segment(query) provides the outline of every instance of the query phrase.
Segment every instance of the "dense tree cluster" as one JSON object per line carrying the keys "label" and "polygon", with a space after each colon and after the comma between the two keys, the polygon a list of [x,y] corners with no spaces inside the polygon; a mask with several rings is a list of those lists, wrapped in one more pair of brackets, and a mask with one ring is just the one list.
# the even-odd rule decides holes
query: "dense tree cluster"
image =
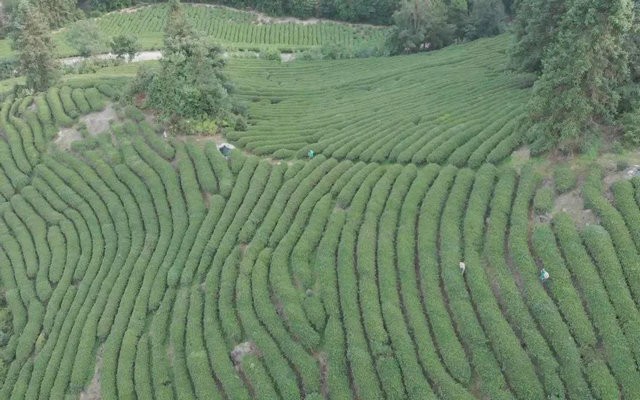
{"label": "dense tree cluster", "polygon": [[69,22],[82,17],[82,11],[77,8],[78,0],[7,0],[1,2],[2,11],[0,14],[0,26],[2,33],[6,33],[11,30],[11,25],[16,22],[12,20],[18,15],[18,10],[21,3],[27,3],[37,9],[42,15],[48,26],[55,29],[60,27]]}
{"label": "dense tree cluster", "polygon": [[[637,59],[638,55],[637,13],[631,0],[576,0],[572,1],[550,0],[525,0],[519,3],[518,14],[514,25],[515,39],[511,52],[513,67],[518,70],[540,74],[534,86],[530,108],[537,140],[533,150],[543,151],[557,145],[564,150],[570,151],[577,150],[589,141],[584,137],[595,136],[605,127],[616,127],[616,121],[627,120],[627,136],[634,131],[634,121],[638,121]],[[628,137],[634,142],[639,142],[638,138]]]}
{"label": "dense tree cluster", "polygon": [[[289,15],[301,18],[315,17],[355,22],[364,22],[376,24],[389,24],[393,22],[392,14],[401,7],[403,0],[193,0],[193,2],[223,4],[231,7],[252,9],[275,15]],[[489,17],[486,13],[487,8],[495,10],[496,4],[500,2],[500,10],[511,12],[514,0],[445,0],[446,6],[451,9],[451,17],[455,19],[454,14],[463,14],[466,23],[469,16],[474,13],[475,8],[481,15],[477,15],[478,20]],[[80,2],[86,8],[109,11],[135,5],[141,2],[136,0],[85,0]],[[457,26],[463,27],[463,23],[452,23]],[[503,14],[499,13],[495,15],[501,18]]]}
{"label": "dense tree cluster", "polygon": [[161,117],[170,125],[179,129],[189,129],[185,124],[194,121],[203,121],[211,118],[222,124],[237,122],[234,116],[234,105],[230,95],[233,87],[223,70],[225,64],[220,47],[207,41],[195,32],[187,19],[179,2],[175,0],[171,2],[170,13],[166,28],[163,53],[159,70],[141,69],[132,89],[134,95],[146,95],[146,105],[150,108],[158,111]]}
{"label": "dense tree cluster", "polygon": [[504,3],[500,0],[402,0],[399,9],[393,15],[394,29],[389,38],[390,49],[393,54],[408,53],[439,49],[452,43],[484,37],[497,35],[504,30],[506,17]]}

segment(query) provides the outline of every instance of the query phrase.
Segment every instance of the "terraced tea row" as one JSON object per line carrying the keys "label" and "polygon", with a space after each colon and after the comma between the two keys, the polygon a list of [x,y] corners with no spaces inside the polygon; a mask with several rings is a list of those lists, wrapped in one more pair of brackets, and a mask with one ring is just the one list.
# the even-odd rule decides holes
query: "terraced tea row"
{"label": "terraced tea row", "polygon": [[[333,44],[340,44],[346,46],[363,45],[367,42],[371,45],[380,44],[384,40],[385,28],[362,25],[351,25],[325,21],[304,24],[293,21],[281,21],[258,17],[256,14],[226,8],[201,5],[186,5],[185,11],[195,29],[223,44],[235,47],[252,49],[266,46],[288,50]],[[97,24],[106,35],[116,35],[124,32],[135,34],[146,45],[160,46],[168,10],[167,5],[154,5],[140,8],[132,12],[119,12],[111,13],[97,19]]]}
{"label": "terraced tea row", "polygon": [[[335,46],[353,49],[369,50],[382,48],[388,27],[343,23],[321,20],[301,21],[264,17],[254,13],[217,6],[185,3],[183,6],[192,26],[202,34],[231,51],[238,50],[260,51],[270,49],[287,52],[306,50],[314,47]],[[91,20],[99,29],[101,35],[108,41],[111,37],[122,34],[131,34],[136,38],[142,50],[155,50],[162,49],[165,25],[167,18],[168,7],[166,3],[145,6],[106,14]],[[70,25],[52,34],[59,57],[79,56],[78,50],[68,44],[66,37]],[[0,57],[7,58],[16,56],[9,39],[0,39]],[[109,52],[108,45],[104,44],[103,52]]]}
{"label": "terraced tea row", "polygon": [[306,157],[309,150],[327,157],[357,161],[413,163],[420,165],[431,163],[478,167],[485,162],[497,163],[508,157],[515,148],[527,140],[528,125],[523,120],[529,90],[519,89],[520,78],[502,71],[507,58],[498,51],[506,46],[506,36],[449,48],[437,53],[405,57],[295,63],[284,65],[253,60],[232,60],[229,70],[244,100],[250,104],[251,120],[247,132],[231,132],[228,136],[254,154],[282,157]]}
{"label": "terraced tea row", "polygon": [[[109,130],[72,145],[72,152],[57,150],[51,142],[59,123],[70,124],[95,97],[105,100],[99,89],[67,87],[33,98],[8,100],[2,105],[3,147],[0,216],[0,276],[12,321],[12,335],[2,347],[3,372],[0,398],[75,398],[84,390],[99,390],[103,398],[211,398],[215,399],[284,398],[454,398],[531,399],[546,398],[633,398],[640,390],[638,254],[640,244],[634,223],[640,215],[640,181],[623,181],[613,187],[614,202],[605,199],[598,169],[591,174],[584,195],[603,223],[579,231],[567,215],[557,215],[550,224],[533,225],[530,219],[531,201],[541,180],[528,165],[520,172],[483,163],[477,170],[432,164],[424,166],[356,162],[318,156],[309,161],[277,164],[234,150],[226,160],[212,142],[164,141],[148,123],[123,120]],[[542,266],[553,278],[543,285],[537,278]],[[16,136],[11,127],[31,132]]]}

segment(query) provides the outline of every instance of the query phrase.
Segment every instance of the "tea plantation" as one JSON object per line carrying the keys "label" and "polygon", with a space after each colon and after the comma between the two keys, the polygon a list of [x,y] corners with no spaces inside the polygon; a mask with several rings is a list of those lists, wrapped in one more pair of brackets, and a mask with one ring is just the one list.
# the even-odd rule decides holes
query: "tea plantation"
{"label": "tea plantation", "polygon": [[[373,49],[382,46],[387,27],[358,24],[348,24],[322,20],[314,20],[304,23],[291,19],[274,19],[254,13],[216,6],[197,4],[184,4],[185,11],[196,30],[230,50],[247,50],[251,51],[272,50],[291,52],[329,45],[359,49]],[[112,12],[92,20],[104,40],[108,41],[111,37],[124,33],[134,34],[142,50],[153,50],[162,48],[164,29],[167,19],[168,4],[156,4]],[[76,56],[79,52],[67,43],[66,35],[73,25],[73,23],[54,33],[53,37],[57,47],[56,51],[61,56]],[[15,54],[9,39],[0,39],[0,57],[9,57]],[[105,44],[103,51],[108,52],[110,48]]]}
{"label": "tea plantation", "polygon": [[[578,222],[570,211],[536,216],[533,199],[541,188],[549,192],[552,183],[532,162],[515,167],[511,152],[531,141],[524,115],[529,92],[518,77],[504,72],[506,37],[498,37],[423,55],[334,61],[297,61],[287,64],[258,60],[232,60],[228,68],[242,98],[250,104],[248,131],[228,131],[226,139],[239,146],[226,158],[216,147],[215,137],[168,137],[136,109],[120,110],[101,134],[86,128],[113,105],[126,80],[95,77],[68,78],[45,94],[18,98],[8,94],[0,105],[0,399],[559,399],[638,399],[640,388],[640,177],[605,184],[603,169],[591,166],[575,194],[591,212],[592,223]],[[74,130],[80,133],[67,150],[60,140]],[[543,267],[551,277],[543,283],[538,278]],[[239,41],[256,39],[244,30]],[[318,155],[305,159],[309,149]]]}
{"label": "tea plantation", "polygon": [[449,164],[478,168],[483,162],[501,162],[520,144],[527,140],[528,125],[522,120],[530,91],[521,88],[523,79],[504,71],[508,38],[503,36],[445,49],[436,54],[332,61],[300,62],[287,65],[254,60],[232,60],[231,74],[244,100],[250,104],[251,118],[249,132],[231,133],[230,137],[256,154],[271,154],[277,157],[304,157],[310,149],[329,157],[356,161],[412,163],[423,165],[427,163]]}

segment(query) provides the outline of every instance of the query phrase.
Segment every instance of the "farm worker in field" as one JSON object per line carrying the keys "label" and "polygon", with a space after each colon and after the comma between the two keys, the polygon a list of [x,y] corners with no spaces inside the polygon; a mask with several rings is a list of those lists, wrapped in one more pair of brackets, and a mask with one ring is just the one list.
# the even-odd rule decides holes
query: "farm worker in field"
{"label": "farm worker in field", "polygon": [[315,155],[315,153],[311,148],[308,152],[308,155],[309,159],[313,159]]}
{"label": "farm worker in field", "polygon": [[543,283],[548,280],[550,276],[548,272],[543,268],[540,273],[540,279]]}
{"label": "farm worker in field", "polygon": [[464,262],[461,261],[459,264],[459,268],[460,268],[462,274],[464,274],[465,270],[466,270],[466,266]]}

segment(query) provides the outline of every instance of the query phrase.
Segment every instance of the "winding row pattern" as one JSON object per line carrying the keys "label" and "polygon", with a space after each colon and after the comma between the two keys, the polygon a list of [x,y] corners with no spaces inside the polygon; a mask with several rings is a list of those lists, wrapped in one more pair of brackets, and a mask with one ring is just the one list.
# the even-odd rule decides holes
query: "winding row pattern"
{"label": "winding row pattern", "polygon": [[522,88],[522,79],[503,70],[508,58],[499,51],[507,46],[507,36],[478,40],[463,46],[453,46],[438,52],[437,57],[432,54],[350,60],[299,62],[284,65],[256,60],[230,60],[230,73],[237,86],[239,94],[249,106],[251,116],[247,131],[230,132],[228,136],[253,154],[274,156],[279,158],[306,157],[309,150],[327,157],[344,160],[425,165],[431,163],[477,168],[485,162],[497,163],[505,159],[521,144],[528,142],[529,126],[524,118],[530,91]]}
{"label": "winding row pattern", "polygon": [[[293,22],[273,22],[267,18],[261,19],[253,13],[213,6],[185,4],[185,11],[195,29],[221,43],[243,48],[258,48],[266,46],[284,49],[299,49],[317,46],[338,44],[348,46],[371,44],[380,44],[383,40],[387,28],[364,25],[354,25],[325,21],[304,24]],[[128,32],[139,36],[144,44],[149,44],[155,40],[157,45],[161,44],[162,36],[166,22],[167,12],[167,5],[154,5],[124,12],[116,12],[108,14],[96,20],[102,31],[109,35],[116,35],[122,32]]]}
{"label": "winding row pattern", "polygon": [[[603,194],[601,170],[591,172],[583,195],[602,223],[579,230],[566,214],[557,215],[550,224],[532,225],[530,204],[541,179],[527,166],[520,173],[485,163],[475,169],[451,165],[379,164],[317,156],[308,162],[277,163],[235,151],[226,160],[212,143],[165,141],[145,122],[127,121],[73,146],[73,152],[56,150],[51,141],[60,126],[70,125],[83,113],[102,109],[110,93],[110,86],[84,87],[70,83],[33,98],[4,100],[0,109],[0,276],[13,331],[0,350],[4,364],[0,399],[77,398],[81,392],[98,391],[103,399],[206,399],[451,398],[459,399],[632,398],[639,392],[640,260],[640,180],[617,182],[612,188],[613,202]],[[554,277],[545,287],[536,279],[541,266]],[[468,266],[463,274],[457,266],[462,259]]]}

